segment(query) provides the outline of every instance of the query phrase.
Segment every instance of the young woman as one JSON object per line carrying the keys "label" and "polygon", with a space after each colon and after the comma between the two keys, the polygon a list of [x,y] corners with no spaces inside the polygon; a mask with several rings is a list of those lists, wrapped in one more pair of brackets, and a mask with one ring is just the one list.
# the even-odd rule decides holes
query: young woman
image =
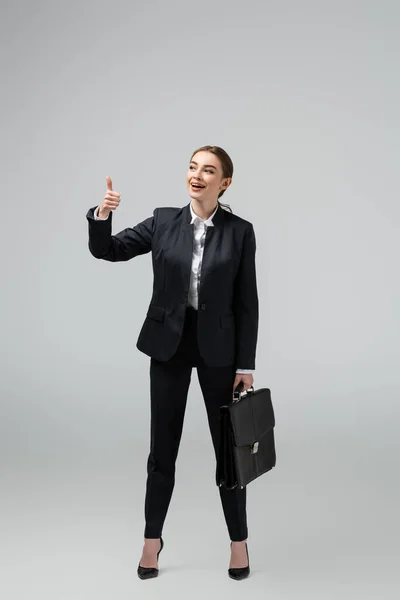
{"label": "young woman", "polygon": [[[218,461],[219,427],[219,408],[232,400],[233,391],[241,382],[244,391],[253,385],[258,328],[258,300],[255,261],[256,244],[253,226],[250,222],[232,213],[229,206],[220,203],[219,199],[232,182],[233,164],[227,153],[219,146],[204,146],[193,151],[186,176],[186,183],[190,202],[182,208],[172,207],[155,207],[153,216],[112,236],[112,213],[120,204],[121,194],[113,189],[111,179],[107,178],[107,190],[101,204],[88,210],[89,249],[94,257],[112,262],[123,261],[151,252],[154,277],[153,290],[147,313],[137,341],[137,348],[150,357],[151,440],[147,466],[144,545],[138,571],[139,578],[146,579],[158,576],[158,556],[163,547],[162,531],[175,483],[175,467],[181,436],[192,368],[196,367],[205,404],[215,456]],[[222,486],[218,488],[231,543],[231,555],[228,575],[235,579],[244,579],[250,572],[247,545],[246,487],[229,490]]]}

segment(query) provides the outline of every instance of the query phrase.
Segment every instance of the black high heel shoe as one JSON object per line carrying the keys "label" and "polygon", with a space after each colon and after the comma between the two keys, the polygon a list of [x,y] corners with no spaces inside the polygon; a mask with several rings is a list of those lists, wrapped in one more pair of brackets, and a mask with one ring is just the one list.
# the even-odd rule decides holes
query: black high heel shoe
{"label": "black high heel shoe", "polygon": [[[240,580],[245,578],[248,577],[249,573],[250,573],[249,558],[247,545],[247,541],[246,543],[246,550],[248,561],[248,565],[247,567],[237,568],[229,568],[228,571],[229,577],[236,580]],[[232,546],[232,541],[231,544]]]}
{"label": "black high heel shoe", "polygon": [[[140,579],[148,579],[157,577],[159,572],[159,569],[150,567],[144,567],[140,566],[140,561],[139,564],[137,571],[138,575]],[[158,553],[157,554],[157,562],[160,553],[163,548],[164,544],[162,537],[160,537],[161,547]]]}

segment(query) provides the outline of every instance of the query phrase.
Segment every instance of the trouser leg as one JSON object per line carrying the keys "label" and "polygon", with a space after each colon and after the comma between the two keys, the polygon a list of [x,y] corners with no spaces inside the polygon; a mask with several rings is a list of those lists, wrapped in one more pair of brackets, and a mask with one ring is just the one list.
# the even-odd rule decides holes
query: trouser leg
{"label": "trouser leg", "polygon": [[[215,453],[216,461],[218,460],[219,440],[219,416],[220,406],[228,404],[232,401],[234,379],[236,370],[233,365],[226,367],[208,367],[203,364],[197,367],[198,376],[207,412],[209,426]],[[239,486],[230,491],[223,486],[219,490],[221,501],[226,522],[231,541],[241,541],[247,539],[248,533],[247,524],[246,501],[246,486],[242,490]]]}
{"label": "trouser leg", "polygon": [[170,361],[162,362],[151,358],[150,367],[151,410],[150,441],[150,451],[147,463],[147,477],[145,503],[145,527],[144,538],[160,538],[164,522],[170,502],[175,482],[175,465],[181,438],[189,385],[191,377],[192,367],[187,363]]}

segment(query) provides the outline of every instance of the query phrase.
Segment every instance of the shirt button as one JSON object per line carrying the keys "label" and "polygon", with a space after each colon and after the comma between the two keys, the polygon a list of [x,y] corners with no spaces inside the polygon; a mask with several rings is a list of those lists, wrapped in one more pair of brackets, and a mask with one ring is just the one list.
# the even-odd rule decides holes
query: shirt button
{"label": "shirt button", "polygon": [[205,311],[206,309],[206,304],[202,303],[200,307],[202,311]]}

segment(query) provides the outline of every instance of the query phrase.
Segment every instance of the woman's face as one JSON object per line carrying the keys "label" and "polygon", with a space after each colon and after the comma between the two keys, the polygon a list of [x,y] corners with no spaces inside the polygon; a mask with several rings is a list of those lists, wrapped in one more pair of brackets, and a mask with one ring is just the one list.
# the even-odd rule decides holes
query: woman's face
{"label": "woman's face", "polygon": [[[221,164],[218,157],[212,153],[207,151],[200,151],[192,157],[186,177],[188,190],[191,198],[201,201],[208,200],[212,200],[216,201],[221,190],[227,188],[231,182],[231,178],[223,178],[222,169]],[[197,184],[203,187],[192,187]]]}

